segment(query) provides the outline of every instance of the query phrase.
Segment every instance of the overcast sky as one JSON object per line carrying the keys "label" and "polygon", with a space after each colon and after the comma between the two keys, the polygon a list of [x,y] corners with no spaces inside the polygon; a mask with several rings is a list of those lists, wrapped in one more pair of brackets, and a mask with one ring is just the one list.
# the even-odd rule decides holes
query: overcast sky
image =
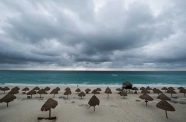
{"label": "overcast sky", "polygon": [[186,70],[186,0],[0,0],[0,69],[33,69],[72,70]]}

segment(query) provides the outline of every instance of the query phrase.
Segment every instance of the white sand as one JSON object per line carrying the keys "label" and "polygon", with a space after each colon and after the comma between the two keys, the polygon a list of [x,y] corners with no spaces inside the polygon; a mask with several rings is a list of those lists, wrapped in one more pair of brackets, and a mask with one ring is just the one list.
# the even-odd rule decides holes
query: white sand
{"label": "white sand", "polygon": [[[100,105],[96,106],[96,110],[94,113],[93,108],[89,108],[88,104],[87,104],[92,94],[89,94],[82,99],[80,99],[75,92],[75,87],[71,88],[73,93],[67,101],[63,99],[58,97],[63,97],[64,87],[59,87],[61,88],[60,93],[54,99],[58,101],[58,106],[54,109],[52,109],[52,116],[57,116],[57,120],[52,122],[186,122],[186,104],[175,103],[169,102],[175,107],[176,111],[174,112],[168,112],[169,119],[167,120],[165,116],[165,111],[161,110],[156,107],[156,103],[161,100],[156,99],[157,95],[151,93],[150,95],[156,100],[149,102],[147,107],[145,106],[145,102],[139,99],[139,94],[137,95],[133,94],[129,94],[125,99],[116,93],[115,88],[112,88],[113,93],[108,100],[106,93],[102,93],[106,88],[102,88],[103,91],[99,95],[95,95],[100,99]],[[10,103],[8,109],[5,103],[0,103],[0,122],[38,122],[37,117],[48,117],[48,112],[41,112],[40,109],[41,107],[48,98],[52,97],[54,96],[49,94],[47,95],[41,95],[45,97],[42,101],[38,95],[33,95],[33,99],[27,99],[26,96],[21,93],[16,95],[17,99]],[[183,94],[176,94],[179,98],[173,101],[182,101],[186,102],[186,97],[183,97]],[[5,95],[2,93],[0,93],[0,99]],[[49,122],[49,120],[43,120],[39,122]],[[84,90],[85,88],[80,87],[81,90]],[[135,101],[139,100],[141,101]]]}

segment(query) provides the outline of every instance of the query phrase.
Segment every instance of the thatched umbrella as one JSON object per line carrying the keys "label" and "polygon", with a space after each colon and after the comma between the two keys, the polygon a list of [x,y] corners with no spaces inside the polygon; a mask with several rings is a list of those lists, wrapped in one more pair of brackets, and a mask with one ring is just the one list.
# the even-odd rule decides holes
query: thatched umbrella
{"label": "thatched umbrella", "polygon": [[123,90],[120,88],[116,88],[116,91],[121,92]]}
{"label": "thatched umbrella", "polygon": [[40,90],[40,88],[36,86],[37,87],[35,87],[31,90],[38,90],[36,91]]}
{"label": "thatched umbrella", "polygon": [[16,88],[12,88],[8,94],[18,94],[19,92],[20,91]]}
{"label": "thatched umbrella", "polygon": [[151,92],[145,89],[143,90],[141,90],[142,95],[143,94],[149,93]]}
{"label": "thatched umbrella", "polygon": [[147,106],[147,102],[150,101],[154,100],[153,99],[152,97],[147,94],[142,94],[144,95],[140,95],[139,98],[144,99],[146,103],[146,107]]}
{"label": "thatched umbrella", "polygon": [[50,87],[45,87],[44,89],[45,91],[49,91],[50,89]]}
{"label": "thatched umbrella", "polygon": [[145,87],[141,87],[140,90],[145,90]]}
{"label": "thatched umbrella", "polygon": [[95,110],[95,106],[100,104],[100,101],[94,94],[90,99],[88,103],[90,106],[90,107],[93,106],[94,108],[94,112]]}
{"label": "thatched umbrella", "polygon": [[181,88],[179,92],[184,94],[184,97],[186,93],[186,89],[183,88],[182,90]]}
{"label": "thatched umbrella", "polygon": [[145,88],[145,89],[149,91],[150,90],[152,90],[152,88],[148,86]]}
{"label": "thatched umbrella", "polygon": [[83,91],[79,93],[78,96],[82,98],[81,99],[86,96],[86,95]]}
{"label": "thatched umbrella", "polygon": [[81,91],[78,87],[75,91],[75,92],[80,93]]}
{"label": "thatched umbrella", "polygon": [[107,97],[109,98],[109,94],[112,94],[112,92],[110,88],[108,86],[105,90],[105,92],[108,96]]}
{"label": "thatched umbrella", "polygon": [[122,95],[124,99],[125,96],[127,96],[127,92],[124,90],[119,93],[121,97]]}
{"label": "thatched umbrella", "polygon": [[58,87],[54,88],[59,91],[60,91],[60,88]]}
{"label": "thatched umbrella", "polygon": [[70,90],[71,90],[68,86],[67,88],[66,86],[65,91]]}
{"label": "thatched umbrella", "polygon": [[6,90],[7,91],[11,89],[8,87],[4,87],[0,89],[3,91],[4,91],[4,95]]}
{"label": "thatched umbrella", "polygon": [[180,90],[185,88],[184,87],[179,87],[176,89]]}
{"label": "thatched umbrella", "polygon": [[43,89],[41,89],[36,93],[40,94],[40,98],[41,98],[41,94],[47,94],[47,92]]}
{"label": "thatched umbrella", "polygon": [[55,89],[57,88],[54,89],[49,93],[55,95],[53,96],[54,98],[56,93],[57,95],[59,90],[60,89]]}
{"label": "thatched umbrella", "polygon": [[176,92],[174,90],[170,89],[169,90],[168,88],[167,93],[170,93],[171,95],[172,98],[172,94],[176,94]]}
{"label": "thatched umbrella", "polygon": [[86,89],[85,90],[86,94],[90,94],[88,93],[92,90],[88,88]]}
{"label": "thatched umbrella", "polygon": [[99,92],[102,91],[101,88],[97,88],[98,93]]}
{"label": "thatched umbrella", "polygon": [[156,88],[155,89],[154,87],[153,92],[158,94],[158,96],[161,92],[162,94],[162,91]]}
{"label": "thatched umbrella", "polygon": [[157,99],[164,100],[171,100],[169,97],[162,93],[157,97]]}
{"label": "thatched umbrella", "polygon": [[7,103],[7,107],[8,107],[8,103],[14,100],[15,98],[16,100],[16,96],[15,96],[12,94],[8,94],[6,95],[2,98],[0,99],[0,103],[4,102]]}
{"label": "thatched umbrella", "polygon": [[137,94],[138,88],[136,87],[134,87],[131,89],[135,91],[134,94]]}
{"label": "thatched umbrella", "polygon": [[28,89],[30,88],[26,87],[22,89],[23,93],[27,93],[26,92],[30,90]]}
{"label": "thatched umbrella", "polygon": [[31,95],[31,99],[32,97],[32,95],[37,93],[36,92],[35,90],[29,90],[31,91],[27,92],[27,95]]}
{"label": "thatched umbrella", "polygon": [[168,90],[176,90],[172,87],[168,87]]}
{"label": "thatched umbrella", "polygon": [[163,88],[160,89],[163,90],[166,92],[168,89],[167,87],[163,87]]}
{"label": "thatched umbrella", "polygon": [[129,90],[129,93],[131,88],[132,90],[132,86],[133,86],[131,82],[127,81],[123,83],[122,86],[122,90],[126,89]]}
{"label": "thatched umbrella", "polygon": [[12,88],[11,90],[15,91],[13,90],[18,91],[20,90],[20,88],[16,86],[17,87]]}
{"label": "thatched umbrella", "polygon": [[64,93],[64,95],[67,95],[67,99],[68,99],[68,95],[71,95],[72,94],[71,90],[66,90]]}
{"label": "thatched umbrella", "polygon": [[93,89],[95,90],[92,90],[92,94],[96,95],[94,94],[100,94],[99,90],[98,92],[97,89]]}
{"label": "thatched umbrella", "polygon": [[166,118],[168,119],[167,111],[175,111],[175,109],[171,104],[164,100],[163,100],[156,104],[156,107],[161,108],[159,109],[165,110]]}
{"label": "thatched umbrella", "polygon": [[[49,119],[48,117],[49,120],[53,118],[52,116],[51,118],[51,109],[54,109],[58,104],[58,102],[57,101],[52,99],[53,98],[49,98],[44,104],[41,108],[41,111],[49,111]],[[55,118],[56,118],[56,117],[55,116]]]}

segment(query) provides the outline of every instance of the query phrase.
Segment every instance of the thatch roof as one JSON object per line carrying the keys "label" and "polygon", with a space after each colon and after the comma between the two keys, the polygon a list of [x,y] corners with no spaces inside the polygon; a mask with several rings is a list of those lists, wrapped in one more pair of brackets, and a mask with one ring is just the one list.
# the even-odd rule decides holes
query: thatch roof
{"label": "thatch roof", "polygon": [[157,97],[157,99],[166,100],[171,100],[169,97],[162,93]]}
{"label": "thatch roof", "polygon": [[41,108],[41,111],[47,111],[51,109],[54,109],[58,104],[59,103],[55,100],[51,98],[49,98],[44,104]]}
{"label": "thatch roof", "polygon": [[9,102],[14,101],[12,100],[16,99],[16,96],[12,94],[8,94],[6,95],[2,98],[0,99],[0,103],[3,102],[7,102],[5,103]]}
{"label": "thatch roof", "polygon": [[58,94],[59,89],[58,91],[58,89],[54,89],[49,93],[52,94]]}
{"label": "thatch roof", "polygon": [[2,98],[0,99],[0,103],[4,102],[7,103],[7,107],[8,107],[8,103],[14,100],[15,98],[16,100],[16,96],[15,96],[12,94],[8,94],[6,95]]}
{"label": "thatch roof", "polygon": [[167,101],[164,100],[160,101],[160,102],[156,104],[156,108],[157,107],[164,110],[169,111],[175,111],[175,109],[171,104],[170,105]]}
{"label": "thatch roof", "polygon": [[172,87],[168,87],[168,90],[176,90]]}
{"label": "thatch roof", "polygon": [[122,88],[123,89],[132,89],[132,83],[128,81],[127,81],[123,83]]}
{"label": "thatch roof", "polygon": [[36,94],[36,91],[34,90],[29,90],[31,91],[27,92],[27,95],[31,95]]}
{"label": "thatch roof", "polygon": [[167,92],[168,93],[172,94],[176,94],[176,92],[174,90],[170,89],[168,89]]}
{"label": "thatch roof", "polygon": [[108,86],[105,90],[105,93],[108,94],[112,94],[112,92],[110,88]]}
{"label": "thatch roof", "polygon": [[145,89],[143,90],[141,90],[142,95],[143,94],[149,93],[151,92]]}
{"label": "thatch roof", "polygon": [[144,89],[148,90],[152,90],[152,88],[148,86]]}
{"label": "thatch roof", "polygon": [[100,101],[94,94],[90,99],[88,103],[90,106],[95,106],[100,104]]}
{"label": "thatch roof", "polygon": [[30,88],[26,87],[21,90],[23,91],[29,91],[29,89]]}
{"label": "thatch roof", "polygon": [[45,91],[49,91],[50,89],[50,87],[45,87],[44,89]]}
{"label": "thatch roof", "polygon": [[10,90],[14,90],[19,91],[20,89],[20,88],[16,86],[17,87],[15,87]]}
{"label": "thatch roof", "polygon": [[40,88],[36,86],[36,87],[33,88],[33,90],[40,90]]}
{"label": "thatch roof", "polygon": [[92,90],[88,88],[84,90],[86,91],[85,92],[88,94],[88,93]]}
{"label": "thatch roof", "polygon": [[99,90],[98,92],[97,89],[93,89],[95,90],[92,90],[92,94],[100,94]]}
{"label": "thatch roof", "polygon": [[15,88],[16,89],[11,89],[9,93],[7,94],[18,94],[19,92],[19,90]]}
{"label": "thatch roof", "polygon": [[145,87],[141,87],[140,90],[145,90]]}
{"label": "thatch roof", "polygon": [[132,90],[138,90],[138,88],[137,87],[133,87]]}
{"label": "thatch roof", "polygon": [[127,96],[127,92],[123,90],[122,92],[121,90],[120,94],[119,92],[120,96]]}
{"label": "thatch roof", "polygon": [[78,92],[78,93],[82,91],[78,88],[74,91],[77,92]]}
{"label": "thatch roof", "polygon": [[8,87],[4,87],[3,86],[2,91],[7,91],[11,89]]}
{"label": "thatch roof", "polygon": [[66,90],[64,93],[64,95],[71,95],[72,94],[71,90]]}
{"label": "thatch roof", "polygon": [[42,89],[41,89],[36,93],[41,94],[47,94],[46,90]]}
{"label": "thatch roof", "polygon": [[153,99],[150,95],[146,94],[143,94],[138,97],[140,98],[148,101],[152,101]]}
{"label": "thatch roof", "polygon": [[83,91],[79,93],[78,96],[81,97],[81,98],[86,96],[86,95]]}
{"label": "thatch roof", "polygon": [[162,91],[156,88],[155,89],[154,87],[153,92],[158,94],[162,93]]}
{"label": "thatch roof", "polygon": [[161,90],[168,90],[168,88],[166,87],[162,87]]}
{"label": "thatch roof", "polygon": [[97,91],[102,91],[101,88],[97,88]]}
{"label": "thatch roof", "polygon": [[54,88],[59,91],[60,91],[60,88],[58,87]]}
{"label": "thatch roof", "polygon": [[123,90],[120,88],[116,88],[116,91],[120,91],[119,92]]}
{"label": "thatch roof", "polygon": [[69,87],[67,87],[66,86],[65,91],[71,90]]}

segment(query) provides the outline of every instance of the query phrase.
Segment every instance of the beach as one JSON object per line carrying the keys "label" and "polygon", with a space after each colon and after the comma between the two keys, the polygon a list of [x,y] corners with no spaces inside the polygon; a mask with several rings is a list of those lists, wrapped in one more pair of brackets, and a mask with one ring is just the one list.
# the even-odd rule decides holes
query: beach
{"label": "beach", "polygon": [[[175,107],[176,111],[174,112],[168,112],[169,119],[166,119],[165,115],[165,111],[157,108],[156,105],[160,100],[155,98],[159,95],[152,93],[149,94],[155,99],[152,101],[148,102],[147,108],[145,105],[145,102],[138,97],[142,93],[134,94],[130,93],[127,97],[120,96],[116,90],[115,91],[116,87],[110,87],[112,91],[112,95],[111,93],[108,99],[107,94],[104,93],[106,87],[101,87],[102,90],[101,93],[96,95],[100,101],[100,105],[96,106],[96,110],[94,112],[93,107],[89,108],[88,101],[94,94],[87,94],[82,100],[75,92],[76,86],[71,86],[72,95],[69,96],[69,99],[65,99],[64,90],[67,86],[60,86],[60,92],[53,98],[53,94],[41,95],[45,98],[41,99],[39,98],[39,94],[33,95],[33,99],[27,99],[27,94],[22,94],[20,90],[19,94],[14,95],[17,97],[14,101],[9,103],[9,107],[7,108],[5,103],[0,103],[0,122],[38,122],[37,117],[47,117],[49,112],[43,112],[40,110],[42,105],[45,103],[48,98],[52,98],[58,102],[58,104],[55,109],[52,109],[52,116],[56,116],[58,118],[55,120],[50,120],[57,122],[177,122],[185,122],[186,118],[185,114],[186,110],[186,98],[180,93],[173,95],[174,97],[169,103]],[[88,88],[93,89],[98,87],[96,86],[78,86],[82,90]],[[5,95],[1,91],[0,98],[1,98]],[[39,122],[51,121],[49,120],[40,120]],[[48,86],[52,89],[58,86]],[[31,89],[35,86],[26,86]],[[20,86],[21,90],[25,86]],[[170,94],[165,94],[170,97]],[[8,86],[11,88],[12,86]]]}

